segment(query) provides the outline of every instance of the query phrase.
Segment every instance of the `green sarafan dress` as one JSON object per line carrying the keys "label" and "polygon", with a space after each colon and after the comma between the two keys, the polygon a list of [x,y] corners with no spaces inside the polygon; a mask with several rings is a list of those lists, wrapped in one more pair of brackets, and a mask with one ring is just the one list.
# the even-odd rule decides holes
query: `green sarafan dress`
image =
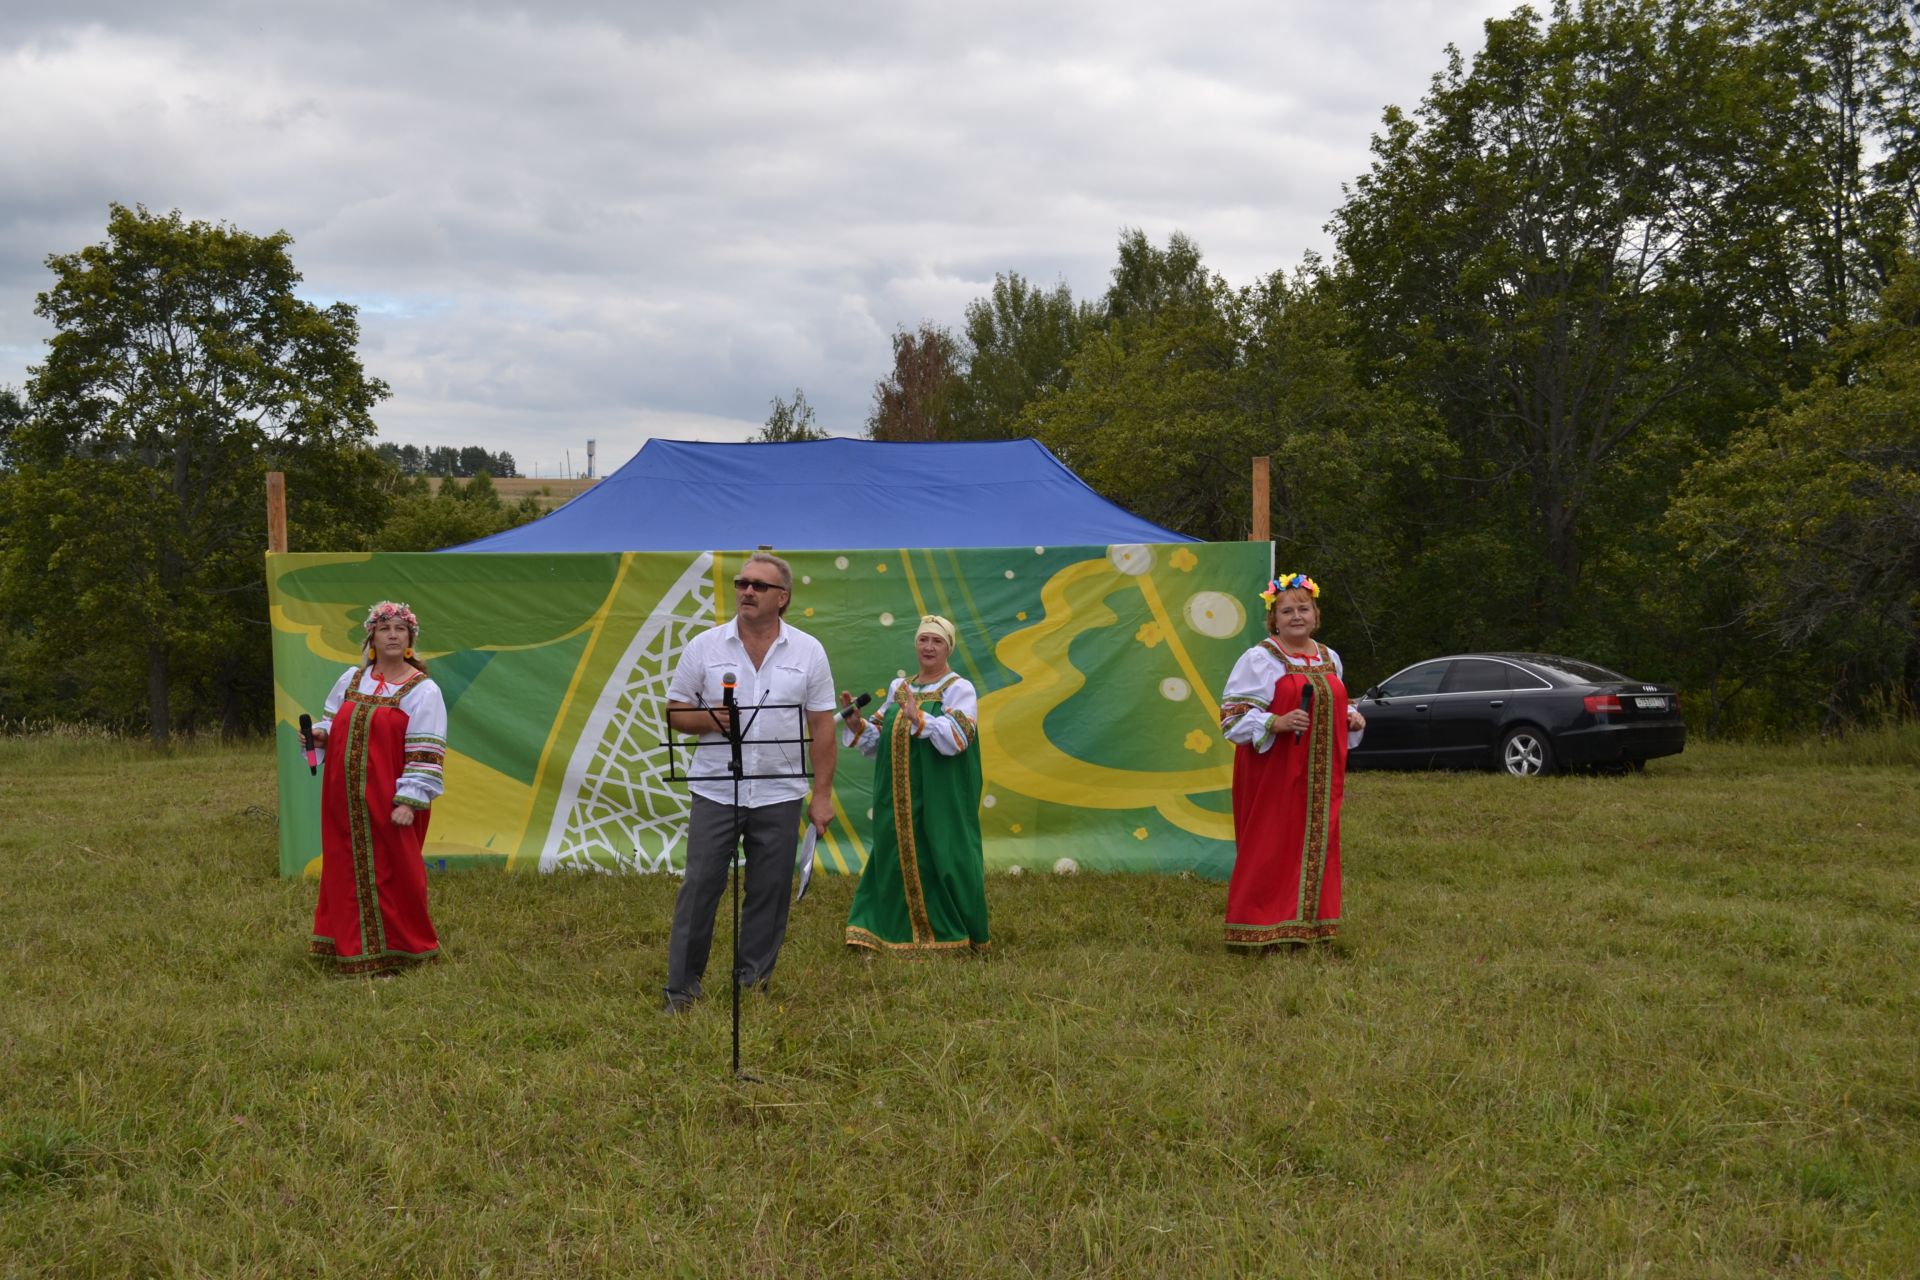
{"label": "green sarafan dress", "polygon": [[872,839],[862,876],[853,899],[845,936],[848,945],[878,950],[916,952],[988,949],[989,941],[979,809],[984,785],[976,727],[977,697],[971,684],[955,674],[922,686],[897,679],[879,713],[864,725],[855,746],[876,759]]}

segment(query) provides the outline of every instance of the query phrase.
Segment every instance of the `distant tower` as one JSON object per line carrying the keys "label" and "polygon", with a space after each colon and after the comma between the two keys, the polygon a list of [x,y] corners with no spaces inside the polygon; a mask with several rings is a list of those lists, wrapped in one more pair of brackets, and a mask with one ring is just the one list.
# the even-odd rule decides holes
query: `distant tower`
{"label": "distant tower", "polygon": [[595,478],[595,461],[596,441],[589,438],[586,443],[587,459],[587,477],[590,481]]}

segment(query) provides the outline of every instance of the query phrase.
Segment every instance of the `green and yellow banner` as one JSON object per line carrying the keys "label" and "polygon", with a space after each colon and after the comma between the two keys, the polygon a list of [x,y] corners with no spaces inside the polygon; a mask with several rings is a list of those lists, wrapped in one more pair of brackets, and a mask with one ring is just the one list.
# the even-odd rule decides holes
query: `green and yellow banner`
{"label": "green and yellow banner", "polygon": [[[882,695],[890,679],[915,669],[912,640],[920,615],[944,614],[959,631],[951,665],[980,691],[979,740],[987,783],[980,814],[989,870],[1046,870],[1065,857],[1087,870],[1228,873],[1232,861],[1231,750],[1218,733],[1218,692],[1235,659],[1262,634],[1257,593],[1271,571],[1268,543],[1230,543],[786,553],[796,579],[787,619],[825,644],[838,688]],[[320,780],[309,775],[296,728],[302,711],[317,717],[335,679],[361,658],[362,618],[376,600],[407,601],[422,620],[417,652],[446,697],[450,719],[445,795],[434,807],[426,854],[431,869],[483,864],[515,870],[676,871],[684,858],[686,787],[673,781],[661,738],[665,691],[687,640],[731,615],[733,578],[748,552],[598,554],[276,554],[267,556],[279,738],[281,874],[318,874]],[[843,751],[835,784],[836,820],[818,846],[821,870],[857,873],[866,858],[873,765]]]}

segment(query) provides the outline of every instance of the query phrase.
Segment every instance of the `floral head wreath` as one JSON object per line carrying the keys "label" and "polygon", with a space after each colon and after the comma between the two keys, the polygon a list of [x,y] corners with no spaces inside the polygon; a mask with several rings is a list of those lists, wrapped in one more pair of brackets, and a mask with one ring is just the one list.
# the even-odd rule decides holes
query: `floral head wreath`
{"label": "floral head wreath", "polygon": [[1273,606],[1279,595],[1287,591],[1299,589],[1308,591],[1316,601],[1320,593],[1320,588],[1315,581],[1303,573],[1283,574],[1271,580],[1266,589],[1259,594],[1269,609]]}
{"label": "floral head wreath", "polygon": [[417,636],[419,632],[419,622],[408,604],[383,600],[371,608],[364,623],[364,630],[370,636],[377,626],[384,622],[397,620],[405,624],[411,635]]}

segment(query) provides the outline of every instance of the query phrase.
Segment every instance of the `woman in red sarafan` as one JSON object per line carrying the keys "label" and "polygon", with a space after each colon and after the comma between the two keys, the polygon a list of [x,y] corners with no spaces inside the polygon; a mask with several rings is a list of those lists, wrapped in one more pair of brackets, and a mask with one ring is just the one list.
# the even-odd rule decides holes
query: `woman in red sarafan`
{"label": "woman in red sarafan", "polygon": [[420,627],[408,605],[383,601],[372,608],[366,621],[367,661],[343,673],[326,700],[323,719],[314,726],[314,737],[327,747],[323,780],[321,876],[310,951],[342,975],[389,973],[436,957],[439,943],[427,909],[426,871],[422,853],[432,802],[442,792],[447,720],[444,698],[412,651]]}
{"label": "woman in red sarafan", "polygon": [[1312,639],[1320,624],[1319,585],[1302,573],[1274,578],[1260,595],[1267,605],[1267,638],[1239,658],[1224,689],[1221,710],[1223,732],[1236,746],[1233,785],[1236,856],[1228,888],[1225,939],[1230,946],[1253,948],[1326,940],[1337,934],[1341,910],[1340,814],[1347,750],[1358,742],[1366,721],[1349,704],[1338,653]]}

